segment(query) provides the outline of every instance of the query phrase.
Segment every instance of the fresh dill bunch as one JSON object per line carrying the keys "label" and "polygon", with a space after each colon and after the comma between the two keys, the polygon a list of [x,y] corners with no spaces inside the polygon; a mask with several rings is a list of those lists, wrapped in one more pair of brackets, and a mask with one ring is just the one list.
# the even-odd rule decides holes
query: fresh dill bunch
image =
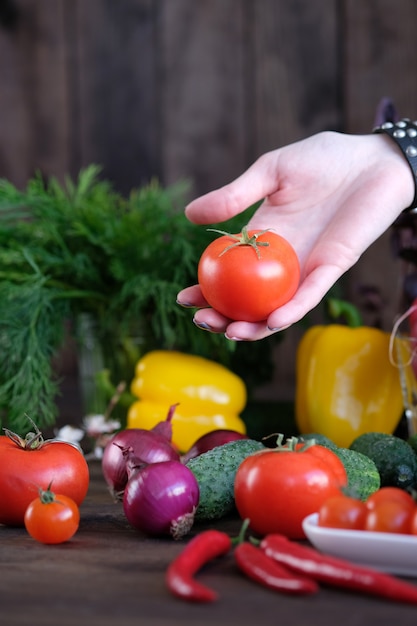
{"label": "fresh dill bunch", "polygon": [[25,433],[28,426],[27,415],[42,426],[53,425],[57,411],[55,401],[59,388],[51,367],[51,360],[63,338],[64,322],[69,316],[68,301],[58,298],[55,290],[47,287],[44,277],[35,276],[17,284],[7,281],[0,282],[0,349],[2,356],[0,363],[0,411],[2,422],[19,434]]}
{"label": "fresh dill bunch", "polygon": [[[86,316],[93,324],[96,342],[100,346],[104,366],[115,385],[124,380],[128,385],[133,377],[135,364],[142,354],[154,349],[174,349],[216,360],[246,376],[241,365],[247,368],[248,380],[255,379],[260,366],[254,364],[262,352],[261,363],[268,363],[268,343],[252,344],[250,351],[225,339],[223,335],[204,333],[192,323],[189,312],[175,303],[178,290],[196,282],[198,261],[204,249],[214,237],[207,229],[194,225],[186,219],[183,208],[189,187],[184,181],[165,189],[155,180],[125,197],[116,192],[108,181],[100,179],[100,168],[93,164],[80,172],[75,182],[68,177],[62,184],[53,178],[46,181],[38,174],[29,180],[25,190],[19,190],[6,180],[0,180],[0,347],[3,353],[0,368],[0,418],[2,426],[23,435],[28,414],[40,428],[53,425],[56,419],[55,397],[60,389],[50,362],[63,343],[65,323],[70,321],[77,340],[78,321]],[[223,224],[230,232],[239,232],[245,216],[240,216]]]}
{"label": "fresh dill bunch", "polygon": [[144,352],[155,348],[178,349],[227,362],[231,343],[223,338],[198,331],[191,322],[189,313],[176,304],[176,294],[183,286],[194,283],[198,258],[210,238],[206,231],[190,224],[182,212],[186,187],[184,183],[165,190],[155,180],[143,189],[133,190],[128,199],[115,192],[108,181],[99,180],[100,167],[93,165],[80,172],[77,182],[67,179],[62,186],[55,178],[45,182],[39,174],[29,181],[25,190],[21,192],[6,180],[0,180],[0,344],[2,351],[0,370],[0,424],[22,435],[29,415],[40,428],[53,425],[56,419],[55,397],[60,389],[50,363],[63,342],[65,322],[71,320],[75,329],[79,316],[87,314],[94,322],[97,342],[102,346],[104,366],[110,368],[112,379],[117,383],[123,376],[128,384],[133,376],[135,360]]}

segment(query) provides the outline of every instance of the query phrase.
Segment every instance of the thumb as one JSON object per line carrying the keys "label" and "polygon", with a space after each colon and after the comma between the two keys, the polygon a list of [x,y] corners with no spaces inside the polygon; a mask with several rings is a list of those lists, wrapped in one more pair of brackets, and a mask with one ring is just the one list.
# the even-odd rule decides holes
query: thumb
{"label": "thumb", "polygon": [[262,156],[240,176],[230,183],[218,189],[201,196],[189,203],[185,210],[185,214],[190,221],[200,225],[225,221],[240,213],[255,203],[278,190],[279,178],[276,169],[277,159],[275,151]]}

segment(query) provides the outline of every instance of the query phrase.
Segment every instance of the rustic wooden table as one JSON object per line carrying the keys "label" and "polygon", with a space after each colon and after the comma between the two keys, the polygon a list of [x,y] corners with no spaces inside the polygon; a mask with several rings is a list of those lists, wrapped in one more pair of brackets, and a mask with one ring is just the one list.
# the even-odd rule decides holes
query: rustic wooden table
{"label": "rustic wooden table", "polygon": [[[129,527],[120,505],[113,502],[102,477],[100,463],[92,461],[90,491],[83,505],[79,531],[70,542],[56,546],[41,545],[30,538],[24,529],[1,527],[0,611],[1,621],[8,626],[18,624],[28,626],[139,626],[195,626],[242,626],[254,624],[308,626],[366,626],[416,625],[417,608],[332,589],[323,589],[314,597],[296,598],[274,593],[244,578],[235,568],[232,557],[226,557],[208,566],[199,577],[220,592],[220,599],[212,605],[195,605],[184,602],[170,595],[165,586],[164,573],[168,564],[183,547],[181,542],[146,537]],[[238,518],[231,517],[215,525],[233,535],[237,534],[240,524]]]}

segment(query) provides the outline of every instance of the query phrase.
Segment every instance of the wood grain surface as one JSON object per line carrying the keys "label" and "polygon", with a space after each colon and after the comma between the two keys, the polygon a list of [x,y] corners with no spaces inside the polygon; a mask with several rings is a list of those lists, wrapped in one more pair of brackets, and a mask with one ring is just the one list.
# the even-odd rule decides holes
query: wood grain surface
{"label": "wood grain surface", "polygon": [[[302,626],[360,626],[398,624],[402,626],[415,626],[416,608],[354,593],[323,587],[317,595],[301,598],[275,593],[245,578],[236,568],[232,555],[213,562],[200,571],[199,580],[217,590],[220,596],[218,601],[209,605],[195,605],[171,596],[166,587],[164,575],[168,563],[182,550],[185,541],[149,538],[129,527],[120,505],[113,502],[101,476],[101,468],[97,461],[90,466],[91,476],[90,491],[81,509],[81,523],[78,532],[68,543],[55,546],[42,545],[31,539],[24,529],[0,527],[0,614],[3,624],[41,626],[137,626],[218,625],[243,626],[284,624]],[[212,526],[234,535],[239,531],[240,521],[232,516]],[[193,532],[198,532],[209,526],[199,525]]]}
{"label": "wood grain surface", "polygon": [[[358,594],[323,587],[317,595],[306,597],[294,597],[270,591],[246,578],[236,569],[232,555],[214,561],[200,571],[199,580],[217,590],[221,598],[211,605],[197,605],[177,599],[167,590],[164,577],[167,566],[193,534],[209,527],[202,524],[195,528],[190,536],[180,542],[146,537],[128,525],[120,505],[113,502],[101,475],[101,468],[98,462],[90,464],[91,480],[89,493],[81,509],[81,521],[79,531],[68,543],[55,546],[38,544],[23,529],[0,527],[0,615],[3,623],[12,626],[115,626],[219,626],[287,625],[308,626],[388,626],[394,623],[409,626],[415,625],[416,608]],[[237,517],[232,516],[210,526],[221,529],[233,536],[239,532],[240,522]]]}

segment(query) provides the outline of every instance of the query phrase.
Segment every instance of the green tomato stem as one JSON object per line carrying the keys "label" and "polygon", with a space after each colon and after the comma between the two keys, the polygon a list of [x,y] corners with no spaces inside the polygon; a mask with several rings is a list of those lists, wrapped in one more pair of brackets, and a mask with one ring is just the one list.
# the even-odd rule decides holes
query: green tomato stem
{"label": "green tomato stem", "polygon": [[269,246],[269,242],[259,242],[257,238],[271,229],[266,229],[256,232],[249,236],[248,231],[245,225],[239,235],[232,234],[225,231],[214,229],[207,229],[208,231],[215,232],[224,236],[228,236],[236,242],[228,246],[221,252],[219,256],[221,256],[231,249],[240,246],[252,246],[256,253],[258,258],[260,258],[259,246]]}

